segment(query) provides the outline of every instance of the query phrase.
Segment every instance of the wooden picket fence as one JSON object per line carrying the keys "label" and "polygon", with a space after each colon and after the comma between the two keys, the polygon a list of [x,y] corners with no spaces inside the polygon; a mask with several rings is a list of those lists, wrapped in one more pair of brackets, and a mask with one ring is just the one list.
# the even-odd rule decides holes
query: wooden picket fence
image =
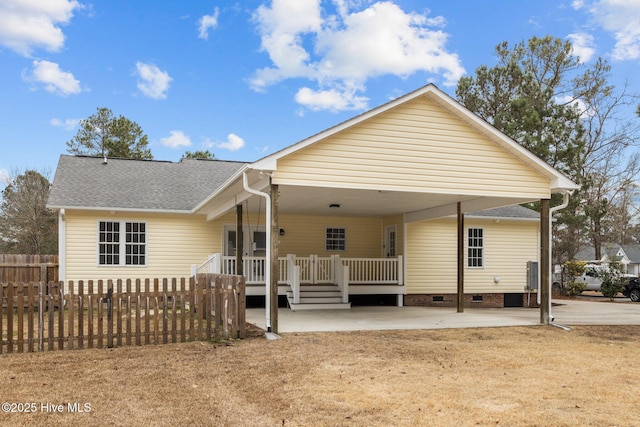
{"label": "wooden picket fence", "polygon": [[59,264],[59,257],[56,255],[31,255],[9,254],[0,254],[0,283],[37,282],[41,281],[46,283],[51,281],[58,282]]}
{"label": "wooden picket fence", "polygon": [[141,280],[69,281],[65,289],[64,282],[1,284],[0,289],[0,299],[2,305],[0,353],[26,352],[96,348],[172,343],[199,340],[221,340],[245,337],[245,282],[243,276],[211,274],[201,274],[194,278]]}

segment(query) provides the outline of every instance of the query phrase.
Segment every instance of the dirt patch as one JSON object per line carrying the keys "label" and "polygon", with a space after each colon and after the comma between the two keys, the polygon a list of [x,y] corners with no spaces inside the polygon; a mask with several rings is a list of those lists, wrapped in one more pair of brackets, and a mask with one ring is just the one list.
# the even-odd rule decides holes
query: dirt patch
{"label": "dirt patch", "polygon": [[[637,416],[633,410],[640,388],[640,369],[634,360],[640,352],[640,326],[578,327],[571,331],[539,326],[505,328],[286,334],[279,340],[269,342],[252,329],[253,338],[225,343],[190,343],[0,356],[0,402],[36,404],[36,413],[0,413],[0,424],[23,425],[192,425],[266,426],[311,425],[344,426],[399,425],[637,425]],[[62,404],[63,412],[46,410]],[[90,409],[80,413],[76,408]]]}

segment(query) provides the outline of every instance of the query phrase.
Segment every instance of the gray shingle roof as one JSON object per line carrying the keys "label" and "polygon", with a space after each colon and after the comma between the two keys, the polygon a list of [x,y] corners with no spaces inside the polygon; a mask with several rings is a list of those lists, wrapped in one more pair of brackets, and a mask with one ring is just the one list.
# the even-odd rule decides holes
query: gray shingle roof
{"label": "gray shingle roof", "polygon": [[190,211],[211,194],[247,163],[240,162],[188,159],[178,162],[174,162],[110,158],[105,165],[102,158],[94,157],[61,155],[47,205],[52,208],[128,209],[139,210]]}
{"label": "gray shingle roof", "polygon": [[509,206],[473,212],[466,215],[468,216],[491,217],[500,218],[514,218],[539,219],[540,216],[539,213],[531,209],[518,205],[512,205],[514,206]]}

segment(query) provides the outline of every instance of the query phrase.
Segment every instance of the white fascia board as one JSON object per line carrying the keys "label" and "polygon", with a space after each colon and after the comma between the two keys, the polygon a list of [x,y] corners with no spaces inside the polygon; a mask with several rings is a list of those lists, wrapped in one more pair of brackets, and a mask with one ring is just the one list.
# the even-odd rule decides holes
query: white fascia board
{"label": "white fascia board", "polygon": [[245,165],[241,168],[219,187],[212,193],[201,202],[193,208],[191,212],[194,213],[207,204],[210,200],[214,198],[223,191],[240,177],[241,178],[243,173],[247,169],[249,165]]}
{"label": "white fascia board", "polygon": [[246,191],[242,191],[241,193],[234,197],[223,202],[216,204],[216,208],[206,214],[206,220],[209,221],[213,220],[222,215],[228,212],[236,206],[241,203],[250,198],[253,195]]}

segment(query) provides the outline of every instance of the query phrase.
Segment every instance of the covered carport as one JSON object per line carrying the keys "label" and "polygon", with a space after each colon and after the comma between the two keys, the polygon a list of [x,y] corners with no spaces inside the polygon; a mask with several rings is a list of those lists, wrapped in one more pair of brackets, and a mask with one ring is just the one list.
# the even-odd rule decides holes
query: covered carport
{"label": "covered carport", "polygon": [[[463,312],[464,276],[464,213],[528,202],[540,201],[540,262],[541,294],[540,323],[548,323],[550,300],[550,198],[553,193],[565,193],[577,188],[573,182],[479,118],[431,84],[246,166],[199,206],[195,212],[205,214],[210,221],[235,209],[237,228],[241,229],[243,209],[256,213],[262,204],[266,205],[267,254],[268,272],[265,318],[266,328],[278,333],[277,282],[279,215],[366,216],[384,217],[402,215],[402,224],[454,215],[457,219],[457,260],[457,312]],[[243,263],[240,249],[237,264]],[[236,246],[242,246],[240,235]]]}

